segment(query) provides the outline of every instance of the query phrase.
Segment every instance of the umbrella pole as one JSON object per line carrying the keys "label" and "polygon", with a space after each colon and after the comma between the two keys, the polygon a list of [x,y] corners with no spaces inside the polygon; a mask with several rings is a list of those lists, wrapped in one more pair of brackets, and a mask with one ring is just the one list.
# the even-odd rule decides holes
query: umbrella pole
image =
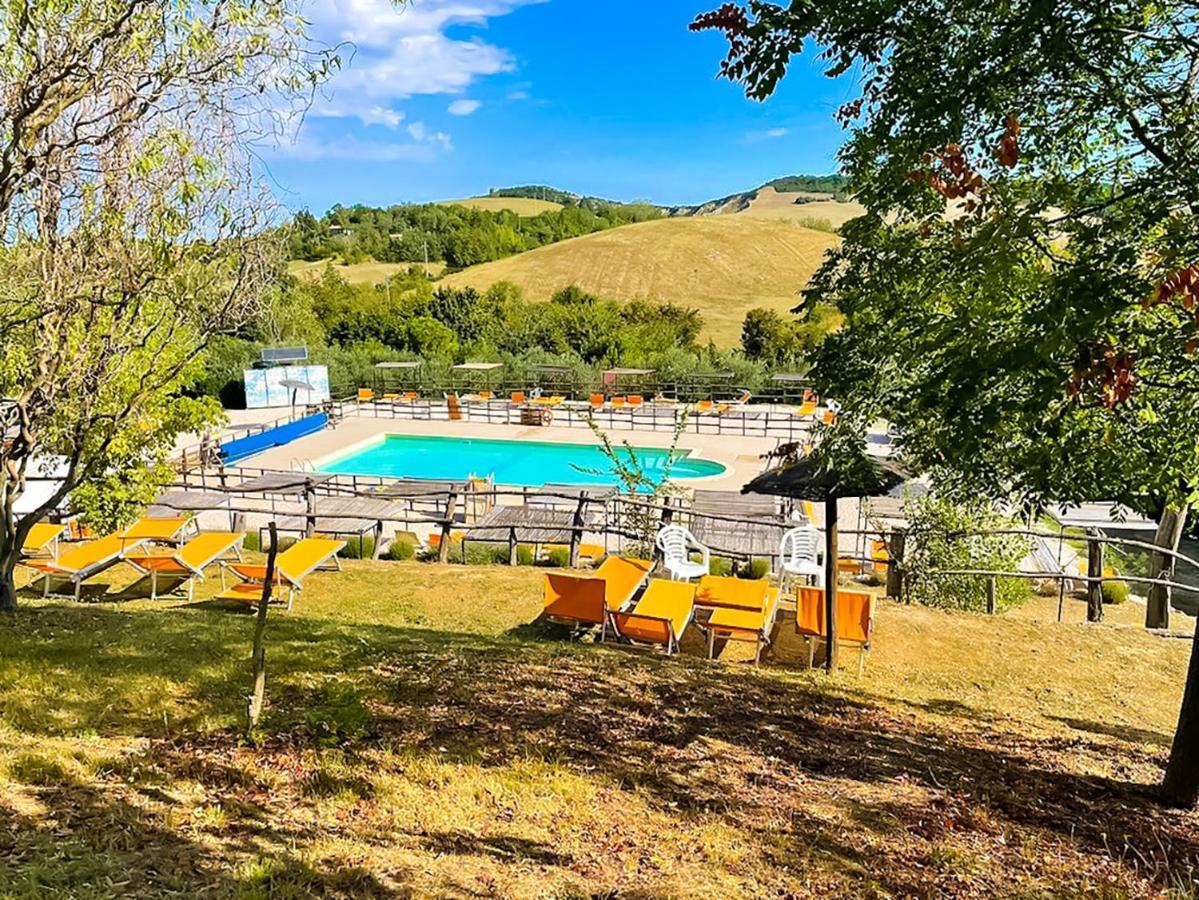
{"label": "umbrella pole", "polygon": [[825,507],[826,541],[825,564],[825,588],[826,608],[825,612],[826,632],[826,652],[825,669],[830,673],[836,669],[838,656],[836,611],[837,606],[838,548],[838,505],[836,496],[826,498]]}

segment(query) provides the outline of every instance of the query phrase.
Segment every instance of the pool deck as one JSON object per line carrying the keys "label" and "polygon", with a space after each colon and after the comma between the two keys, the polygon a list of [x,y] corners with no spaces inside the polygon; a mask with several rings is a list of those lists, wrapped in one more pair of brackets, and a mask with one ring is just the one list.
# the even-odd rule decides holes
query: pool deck
{"label": "pool deck", "polygon": [[[597,443],[595,438],[586,428],[536,427],[448,421],[421,421],[349,416],[337,426],[243,460],[241,464],[251,468],[295,470],[299,460],[320,467],[325,461],[352,453],[388,434],[591,444]],[[680,485],[734,491],[760,472],[765,464],[759,457],[777,445],[778,439],[772,438],[686,433],[679,438],[678,448],[691,451],[693,457],[723,464],[727,471],[717,476],[679,480]],[[610,432],[614,443],[626,440],[635,447],[669,449],[673,436],[669,431],[621,431]]]}

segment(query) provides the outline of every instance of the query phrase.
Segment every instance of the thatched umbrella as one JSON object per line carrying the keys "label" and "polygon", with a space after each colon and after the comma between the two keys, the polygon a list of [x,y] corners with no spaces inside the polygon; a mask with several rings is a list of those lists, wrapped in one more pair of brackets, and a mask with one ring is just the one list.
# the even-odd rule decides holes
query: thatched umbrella
{"label": "thatched umbrella", "polygon": [[836,600],[838,567],[838,516],[837,501],[842,498],[881,496],[887,493],[912,477],[902,466],[888,459],[871,457],[863,453],[859,458],[848,465],[834,470],[823,466],[811,455],[764,472],[743,487],[741,492],[773,495],[824,503],[826,522],[825,578],[827,643],[825,667],[831,672],[837,663],[836,620]]}

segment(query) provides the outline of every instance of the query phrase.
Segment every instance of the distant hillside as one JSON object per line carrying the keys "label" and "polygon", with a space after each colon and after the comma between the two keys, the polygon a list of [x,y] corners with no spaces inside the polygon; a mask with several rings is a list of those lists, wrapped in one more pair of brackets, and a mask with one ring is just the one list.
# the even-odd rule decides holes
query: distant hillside
{"label": "distant hillside", "polygon": [[771,188],[780,193],[792,193],[801,192],[817,194],[831,194],[835,199],[844,200],[848,195],[848,179],[845,175],[793,175],[775,179],[766,183],[762,188]]}
{"label": "distant hillside", "polygon": [[454,205],[494,212],[509,211],[523,217],[529,217],[548,212],[557,212],[563,208],[563,203],[529,197],[497,195],[441,201],[440,205],[446,206]]}
{"label": "distant hillside", "polygon": [[772,215],[801,220],[823,220],[835,228],[861,213],[861,207],[847,197],[848,179],[839,175],[792,175],[774,180],[754,189],[730,195],[693,206],[668,207],[663,210],[670,216],[696,216],[745,213],[756,215]]}
{"label": "distant hillside", "polygon": [[508,258],[468,268],[443,279],[446,284],[484,289],[501,280],[519,284],[528,299],[543,300],[570,283],[603,297],[624,300],[641,297],[700,309],[705,321],[705,336],[726,347],[738,343],[745,312],[759,305],[785,312],[796,304],[796,292],[804,287],[828,250],[839,242],[835,235],[805,228],[781,217],[728,216],[699,216],[663,219],[624,226],[547,246]]}
{"label": "distant hillside", "polygon": [[862,214],[865,209],[854,200],[836,200],[827,195],[804,193],[782,193],[771,187],[767,186],[757,191],[740,211],[741,215],[760,218],[784,218],[811,226],[824,224],[833,229],[838,229],[848,220]]}

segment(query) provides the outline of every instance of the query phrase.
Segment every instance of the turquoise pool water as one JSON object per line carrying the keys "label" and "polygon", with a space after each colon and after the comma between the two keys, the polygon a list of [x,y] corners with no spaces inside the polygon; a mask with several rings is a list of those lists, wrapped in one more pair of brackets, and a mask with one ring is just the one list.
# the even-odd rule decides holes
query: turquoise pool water
{"label": "turquoise pool water", "polygon": [[[359,451],[328,461],[319,467],[322,472],[404,478],[420,478],[456,481],[492,475],[497,484],[538,487],[548,483],[592,484],[615,487],[620,483],[613,473],[612,463],[597,445],[429,436],[390,435]],[[678,451],[669,473],[671,481],[723,474],[725,467],[719,463],[690,457],[687,451]],[[659,482],[664,478],[670,451],[656,448],[633,448],[647,475]]]}

